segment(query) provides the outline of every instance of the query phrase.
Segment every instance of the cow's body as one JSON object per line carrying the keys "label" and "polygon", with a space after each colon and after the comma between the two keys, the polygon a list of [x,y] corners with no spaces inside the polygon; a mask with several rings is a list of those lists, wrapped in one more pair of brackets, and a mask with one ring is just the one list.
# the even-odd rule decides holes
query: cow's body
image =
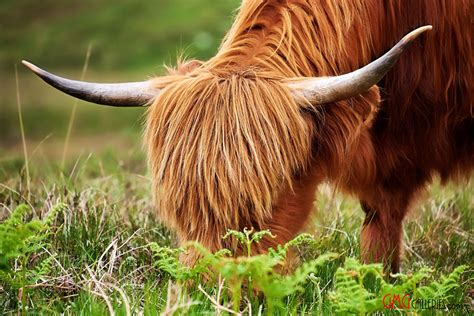
{"label": "cow's body", "polygon": [[[473,1],[416,0],[412,1],[368,0],[244,1],[234,24],[217,55],[196,70],[184,70],[190,81],[157,99],[149,117],[150,160],[158,190],[163,190],[165,196],[158,199],[164,219],[176,227],[182,240],[198,240],[212,249],[230,245],[220,238],[226,229],[269,228],[278,238],[264,241],[263,248],[287,241],[302,229],[312,208],[315,189],[322,180],[329,179],[344,191],[356,194],[361,199],[367,218],[362,235],[362,252],[365,259],[390,263],[393,270],[398,270],[402,221],[415,197],[437,173],[444,181],[469,172],[474,162],[472,91],[472,29]],[[286,78],[337,75],[357,69],[384,53],[403,35],[416,27],[432,23],[434,31],[412,46],[380,86],[382,101],[378,113],[379,93],[374,88],[362,97],[303,110],[299,118],[294,118],[295,104],[283,96],[275,96],[275,107],[286,106],[291,113],[280,119],[277,111],[248,110],[252,106],[264,108],[254,96],[235,101],[247,92],[242,86],[260,80],[266,83]],[[279,132],[250,119],[242,121],[250,126],[242,127],[231,118],[235,113],[242,116],[256,116],[278,126]],[[257,143],[266,143],[272,137],[285,138],[285,127],[293,134],[293,139],[262,149]],[[199,97],[206,94],[211,100],[216,93],[218,89],[229,102],[216,98],[211,105]],[[208,77],[201,79],[206,82],[216,80],[215,88],[199,87],[198,81],[204,71]],[[201,128],[215,132],[218,136],[198,134],[195,129],[196,124]],[[181,102],[171,95],[180,93],[194,83]],[[295,151],[300,157],[287,153],[278,158],[273,151]],[[256,139],[245,132],[270,134]],[[182,78],[168,78],[165,86],[174,80],[182,82]],[[179,121],[175,132],[168,124]],[[228,120],[229,126],[224,128],[219,120]],[[228,109],[243,106],[242,113]],[[198,148],[204,137],[207,148]],[[294,120],[289,128],[285,122],[288,118]],[[199,117],[215,117],[214,122]],[[268,87],[270,96],[276,92]],[[240,133],[243,140],[236,139]]]}
{"label": "cow's body", "polygon": [[[190,62],[151,82],[116,85],[102,85],[76,82],[52,75],[29,63],[24,63],[47,82],[67,93],[97,103],[116,106],[139,105],[154,99],[148,115],[146,135],[155,196],[162,219],[176,229],[181,241],[197,240],[212,250],[227,247],[237,249],[235,241],[221,239],[227,229],[240,230],[251,227],[257,230],[270,229],[277,237],[266,239],[256,247],[255,252],[288,241],[303,228],[312,208],[316,186],[327,179],[343,191],[358,196],[367,215],[362,234],[362,254],[366,261],[384,261],[395,272],[399,266],[402,221],[416,197],[435,175],[440,175],[443,182],[470,174],[474,163],[473,56],[472,52],[474,0],[244,0],[234,23],[216,56],[205,62]],[[429,26],[412,32],[383,57],[371,62],[384,53],[406,33],[426,24],[433,24],[433,32],[422,36],[405,54],[379,86],[374,86],[392,66],[404,47]],[[321,95],[312,101],[306,96]],[[352,72],[369,63],[369,67]]]}
{"label": "cow's body", "polygon": [[366,260],[379,261],[392,254],[391,264],[394,271],[398,270],[403,219],[416,199],[433,177],[439,175],[442,181],[458,180],[469,175],[474,165],[474,113],[473,102],[474,82],[473,71],[474,55],[472,51],[474,1],[463,1],[418,0],[414,1],[378,1],[386,4],[381,24],[377,23],[370,28],[380,31],[375,42],[384,43],[376,48],[376,53],[384,49],[399,36],[417,24],[432,24],[434,28],[424,41],[415,44],[402,58],[381,84],[383,101],[370,132],[376,166],[374,179],[364,183],[348,181],[344,186],[359,197],[366,215],[366,220],[362,234],[362,250]]}

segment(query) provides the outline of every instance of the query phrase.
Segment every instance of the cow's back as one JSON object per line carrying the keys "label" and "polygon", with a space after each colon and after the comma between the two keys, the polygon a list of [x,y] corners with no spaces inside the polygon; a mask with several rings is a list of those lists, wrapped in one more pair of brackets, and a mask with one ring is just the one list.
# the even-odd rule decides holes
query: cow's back
{"label": "cow's back", "polygon": [[431,0],[421,0],[405,1],[385,0],[380,8],[378,24],[371,27],[380,32],[373,42],[377,43],[375,53],[380,54],[405,34],[416,27],[429,24],[433,25],[433,30],[407,50],[397,65],[387,76],[381,84],[383,101],[372,131],[372,136],[375,145],[378,165],[378,179],[388,185],[401,185],[409,179],[422,182],[436,171],[446,180],[471,168],[474,158],[473,80],[473,57],[472,50],[474,1],[466,0],[453,1]]}

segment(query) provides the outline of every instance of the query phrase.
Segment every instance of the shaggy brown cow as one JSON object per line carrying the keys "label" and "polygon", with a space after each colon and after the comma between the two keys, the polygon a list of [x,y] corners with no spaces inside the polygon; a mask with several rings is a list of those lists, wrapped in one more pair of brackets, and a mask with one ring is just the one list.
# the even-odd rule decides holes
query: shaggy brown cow
{"label": "shaggy brown cow", "polygon": [[[362,255],[366,261],[382,261],[396,271],[399,267],[402,222],[413,202],[433,176],[439,175],[443,182],[469,173],[474,163],[474,126],[472,100],[473,83],[472,24],[474,13],[474,1],[470,0],[244,0],[234,23],[216,56],[205,62],[194,61],[182,64],[166,76],[143,83],[104,85],[77,82],[57,77],[27,63],[43,79],[66,93],[96,103],[118,106],[149,104],[146,133],[150,165],[154,182],[154,194],[162,219],[177,230],[181,241],[197,240],[213,250],[223,247],[236,247],[220,238],[227,229],[270,229],[278,238],[265,240],[258,251],[290,239],[303,228],[313,206],[314,193],[318,184],[327,179],[344,191],[358,196],[367,215],[362,234]],[[380,56],[405,34],[417,27],[432,23],[434,30],[417,41],[378,85],[374,86],[394,64],[405,45],[430,27],[421,28],[412,33],[387,54],[360,70],[350,73]]]}

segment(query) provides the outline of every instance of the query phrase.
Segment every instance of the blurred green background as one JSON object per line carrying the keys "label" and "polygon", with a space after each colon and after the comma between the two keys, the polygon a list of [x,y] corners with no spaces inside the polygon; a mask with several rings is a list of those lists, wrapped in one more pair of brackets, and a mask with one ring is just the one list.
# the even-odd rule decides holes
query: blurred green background
{"label": "blurred green background", "polygon": [[[49,0],[0,0],[0,161],[23,155],[15,85],[15,64],[18,64],[21,105],[30,160],[53,160],[61,158],[74,100],[49,87],[22,66],[20,62],[25,59],[57,74],[76,79],[80,78],[88,46],[92,47],[88,70],[85,77],[87,81],[113,82],[140,80],[163,73],[163,65],[174,65],[179,54],[193,58],[206,59],[214,54],[231,23],[233,14],[240,4],[240,0],[83,0],[79,1]],[[110,150],[123,155],[142,151],[141,135],[144,109],[121,109],[101,107],[80,101],[67,153],[69,158]]]}

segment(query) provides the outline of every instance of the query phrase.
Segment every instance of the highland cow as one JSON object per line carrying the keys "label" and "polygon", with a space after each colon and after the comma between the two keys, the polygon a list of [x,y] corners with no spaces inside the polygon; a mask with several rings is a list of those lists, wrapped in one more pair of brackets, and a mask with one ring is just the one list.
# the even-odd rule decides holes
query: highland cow
{"label": "highland cow", "polygon": [[[181,242],[196,240],[213,250],[225,247],[236,249],[235,244],[221,238],[227,229],[241,230],[247,226],[257,230],[270,229],[277,238],[264,240],[255,251],[261,251],[289,240],[303,229],[313,206],[315,190],[322,181],[330,181],[341,191],[355,195],[360,199],[366,218],[362,232],[361,251],[364,260],[382,262],[393,271],[399,271],[402,223],[413,203],[433,177],[439,175],[444,182],[469,174],[474,164],[473,75],[472,39],[474,0],[411,0],[244,0],[233,25],[215,56],[207,61],[192,61],[181,64],[163,77],[140,83],[118,84],[98,84],[78,82],[58,77],[25,62],[35,73],[53,86],[73,96],[96,103],[115,106],[150,106],[147,116],[146,137],[155,200],[161,219],[177,231]],[[416,27],[421,27],[411,33],[384,55],[397,41]],[[411,48],[405,46],[419,36]]]}

